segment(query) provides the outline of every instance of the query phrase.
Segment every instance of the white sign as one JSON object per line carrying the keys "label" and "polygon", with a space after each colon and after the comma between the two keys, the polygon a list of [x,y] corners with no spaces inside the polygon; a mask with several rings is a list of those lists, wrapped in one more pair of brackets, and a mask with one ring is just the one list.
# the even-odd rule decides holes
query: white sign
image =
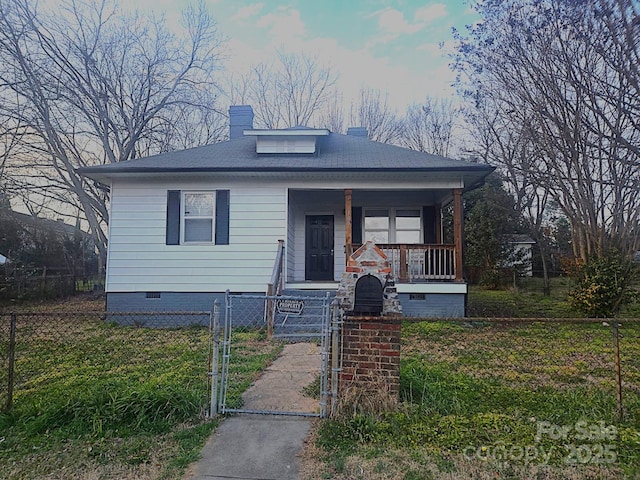
{"label": "white sign", "polygon": [[304,301],[300,300],[288,299],[278,299],[276,302],[276,306],[278,313],[285,314],[301,314],[304,308]]}

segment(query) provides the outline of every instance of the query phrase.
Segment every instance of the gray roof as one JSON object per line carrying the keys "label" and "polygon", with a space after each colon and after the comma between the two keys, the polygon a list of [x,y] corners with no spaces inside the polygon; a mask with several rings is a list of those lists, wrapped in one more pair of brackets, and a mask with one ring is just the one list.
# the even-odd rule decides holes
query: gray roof
{"label": "gray roof", "polygon": [[528,235],[526,234],[509,234],[511,235],[507,235],[508,241],[511,243],[531,244],[535,244],[537,242]]}
{"label": "gray roof", "polygon": [[319,137],[317,141],[317,151],[313,154],[256,154],[255,137],[249,136],[214,144],[184,150],[174,151],[143,158],[112,164],[79,168],[80,173],[90,177],[102,179],[129,173],[194,172],[307,172],[392,171],[396,172],[407,171],[454,172],[479,174],[481,178],[494,170],[492,166],[442,157],[391,145],[375,142],[361,137],[331,133],[325,137]]}

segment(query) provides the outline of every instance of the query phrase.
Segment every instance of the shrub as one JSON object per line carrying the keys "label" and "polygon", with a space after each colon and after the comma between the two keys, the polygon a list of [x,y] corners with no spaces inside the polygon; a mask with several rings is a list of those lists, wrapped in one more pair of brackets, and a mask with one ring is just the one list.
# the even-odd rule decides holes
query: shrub
{"label": "shrub", "polygon": [[569,302],[586,316],[603,318],[616,316],[623,306],[634,301],[634,293],[631,287],[637,278],[638,268],[630,259],[626,258],[617,250],[611,250],[604,255],[592,259],[578,269],[576,286],[569,294]]}

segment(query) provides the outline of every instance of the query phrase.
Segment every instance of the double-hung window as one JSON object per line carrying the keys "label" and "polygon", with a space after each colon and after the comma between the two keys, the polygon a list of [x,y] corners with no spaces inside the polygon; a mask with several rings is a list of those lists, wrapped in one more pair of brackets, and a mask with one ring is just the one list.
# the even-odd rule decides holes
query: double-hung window
{"label": "double-hung window", "polygon": [[365,240],[369,240],[377,244],[383,244],[390,243],[390,213],[388,209],[367,209],[365,212],[364,224]]}
{"label": "double-hung window", "polygon": [[213,242],[215,229],[215,197],[214,192],[183,192],[183,209],[182,213],[183,223],[183,243],[190,243],[197,242],[202,243],[209,243]]}
{"label": "double-hung window", "polygon": [[375,243],[384,244],[393,243],[416,244],[421,243],[422,238],[421,219],[421,211],[419,208],[411,209],[400,209],[391,208],[387,209],[365,209],[364,220],[364,239],[373,241]]}
{"label": "double-hung window", "polygon": [[421,214],[420,209],[399,209],[395,211],[395,243],[410,244],[417,244],[421,243],[421,235],[422,231],[421,226]]}
{"label": "double-hung window", "polygon": [[229,214],[230,190],[202,191],[191,191],[169,190],[167,194],[166,245],[193,244],[204,244],[229,245]]}

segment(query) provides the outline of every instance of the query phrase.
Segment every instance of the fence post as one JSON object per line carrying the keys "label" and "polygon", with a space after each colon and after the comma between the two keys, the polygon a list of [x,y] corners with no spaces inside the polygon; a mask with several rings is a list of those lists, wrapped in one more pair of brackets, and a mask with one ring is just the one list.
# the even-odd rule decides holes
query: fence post
{"label": "fence post", "polygon": [[212,365],[210,374],[211,380],[211,385],[209,417],[212,418],[218,413],[217,409],[218,393],[219,348],[220,342],[219,335],[220,331],[219,314],[219,300],[215,298],[213,309],[213,322],[212,333],[213,337],[212,348]]}
{"label": "fence post", "polygon": [[617,416],[619,421],[621,421],[623,417],[622,383],[621,372],[620,352],[619,343],[619,332],[618,328],[620,325],[615,319],[612,323],[613,333],[614,346],[615,362],[616,380],[617,390]]}
{"label": "fence post", "polygon": [[340,371],[339,352],[339,339],[340,327],[338,318],[339,314],[339,303],[335,297],[331,305],[331,385],[331,404],[330,415],[335,415],[338,397],[339,375]]}
{"label": "fence post", "polygon": [[16,325],[17,318],[15,313],[10,314],[10,330],[9,341],[8,364],[8,371],[7,400],[5,408],[7,411],[12,407],[13,397],[14,381],[15,359],[15,347]]}
{"label": "fence post", "polygon": [[274,301],[272,297],[275,293],[274,292],[274,285],[270,282],[267,289],[267,296],[265,304],[266,309],[267,337],[268,341],[272,339],[274,331]]}

